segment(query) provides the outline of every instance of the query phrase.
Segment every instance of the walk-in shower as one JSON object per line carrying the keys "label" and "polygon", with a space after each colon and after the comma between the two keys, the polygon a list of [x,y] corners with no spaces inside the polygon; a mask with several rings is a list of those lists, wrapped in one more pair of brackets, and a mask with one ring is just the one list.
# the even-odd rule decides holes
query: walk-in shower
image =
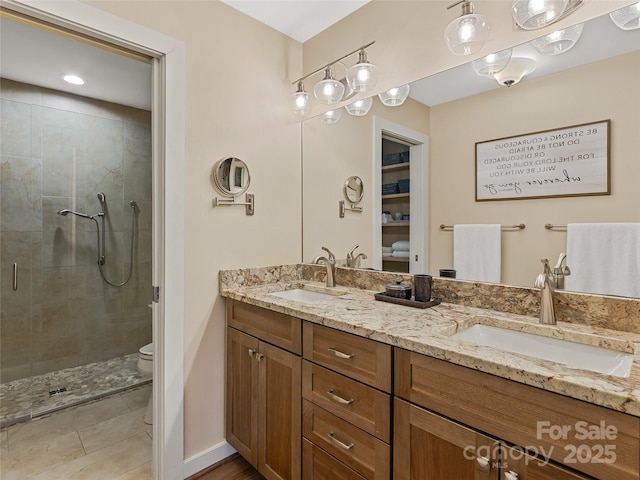
{"label": "walk-in shower", "polygon": [[[127,284],[131,277],[133,269],[135,234],[135,219],[137,204],[134,199],[129,202],[131,209],[131,223],[129,272],[125,280],[120,283],[113,283],[106,278],[103,268],[106,262],[106,227],[105,223],[106,215],[105,211],[106,203],[106,195],[102,192],[98,192],[97,197],[101,206],[101,211],[95,214],[91,215],[67,209],[58,210],[57,214],[63,216],[71,214],[87,219],[93,220],[96,224],[97,242],[98,268],[102,278],[108,285],[115,287],[121,287]],[[101,218],[102,228],[98,222],[97,218]]]}
{"label": "walk-in shower", "polygon": [[2,182],[0,210],[0,264],[5,282],[1,283],[0,328],[0,427],[149,382],[137,371],[138,349],[152,341],[152,311],[149,307],[152,265],[151,131],[150,112],[76,96],[0,78],[0,93],[2,117],[0,151]]}

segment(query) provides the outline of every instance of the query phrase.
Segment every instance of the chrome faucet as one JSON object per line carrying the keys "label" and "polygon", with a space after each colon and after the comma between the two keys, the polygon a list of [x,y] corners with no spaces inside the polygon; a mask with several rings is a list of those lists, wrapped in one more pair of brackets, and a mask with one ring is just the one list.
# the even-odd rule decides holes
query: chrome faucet
{"label": "chrome faucet", "polygon": [[327,268],[326,283],[327,287],[335,287],[335,270],[336,260],[334,255],[329,249],[325,247],[320,247],[328,253],[328,258],[324,256],[319,256],[314,259],[314,264],[320,264],[320,262],[324,262]]}
{"label": "chrome faucet", "polygon": [[346,257],[346,266],[351,268],[355,268],[359,266],[360,259],[367,259],[367,255],[363,253],[360,253],[354,257],[353,253],[359,246],[360,245],[355,245],[349,252]]}
{"label": "chrome faucet", "polygon": [[544,266],[544,272],[538,275],[535,281],[534,286],[541,289],[541,296],[540,323],[543,324],[555,325],[556,323],[554,306],[553,302],[554,280],[552,272],[550,268],[548,259],[544,258],[540,260]]}
{"label": "chrome faucet", "polygon": [[565,277],[571,274],[570,268],[566,264],[566,253],[561,253],[555,266],[553,269],[554,287],[557,289],[564,289],[564,285]]}

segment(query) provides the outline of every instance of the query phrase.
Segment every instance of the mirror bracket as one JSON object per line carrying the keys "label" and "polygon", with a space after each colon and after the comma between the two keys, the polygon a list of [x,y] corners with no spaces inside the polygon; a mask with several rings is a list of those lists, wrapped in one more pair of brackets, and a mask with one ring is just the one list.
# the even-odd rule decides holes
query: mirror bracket
{"label": "mirror bracket", "polygon": [[254,216],[254,209],[255,199],[254,194],[250,193],[246,193],[246,202],[236,202],[234,197],[230,199],[221,198],[215,197],[212,202],[213,207],[226,206],[245,206],[245,214],[248,216]]}
{"label": "mirror bracket", "polygon": [[356,212],[361,213],[363,212],[363,207],[355,205],[356,204],[350,204],[347,206],[344,200],[340,200],[339,203],[339,217],[344,219],[345,215],[345,211],[347,210]]}

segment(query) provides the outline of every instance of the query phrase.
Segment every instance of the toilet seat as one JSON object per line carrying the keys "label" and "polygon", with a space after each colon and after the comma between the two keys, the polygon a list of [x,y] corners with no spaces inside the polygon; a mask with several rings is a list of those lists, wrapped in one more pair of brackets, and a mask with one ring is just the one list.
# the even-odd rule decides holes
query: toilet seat
{"label": "toilet seat", "polygon": [[150,344],[145,345],[139,349],[139,355],[140,359],[152,361],[153,359],[153,343],[148,343]]}

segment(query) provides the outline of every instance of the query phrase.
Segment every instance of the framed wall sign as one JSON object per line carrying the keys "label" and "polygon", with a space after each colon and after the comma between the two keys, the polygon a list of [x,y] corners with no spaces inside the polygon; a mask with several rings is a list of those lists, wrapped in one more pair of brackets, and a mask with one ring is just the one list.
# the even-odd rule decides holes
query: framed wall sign
{"label": "framed wall sign", "polygon": [[475,157],[476,165],[476,201],[506,200],[569,196],[600,195],[610,195],[610,119],[597,122],[584,124],[475,143]]}

